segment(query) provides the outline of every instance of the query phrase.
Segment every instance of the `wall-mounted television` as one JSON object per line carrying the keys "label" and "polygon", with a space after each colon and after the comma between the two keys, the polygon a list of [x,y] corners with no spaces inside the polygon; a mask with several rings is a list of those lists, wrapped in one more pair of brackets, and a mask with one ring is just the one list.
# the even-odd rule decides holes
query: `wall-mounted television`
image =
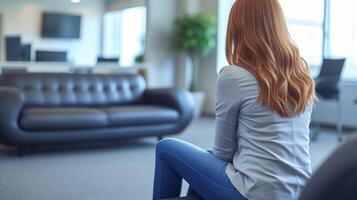
{"label": "wall-mounted television", "polygon": [[81,16],[77,15],[58,13],[44,12],[42,15],[42,27],[41,34],[42,32],[42,37],[47,38],[71,38],[76,39],[80,38],[80,36]]}

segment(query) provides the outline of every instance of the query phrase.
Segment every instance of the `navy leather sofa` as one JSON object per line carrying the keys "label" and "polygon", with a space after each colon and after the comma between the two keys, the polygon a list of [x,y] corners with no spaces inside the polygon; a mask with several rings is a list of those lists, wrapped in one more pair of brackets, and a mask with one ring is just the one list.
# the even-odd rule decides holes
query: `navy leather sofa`
{"label": "navy leather sofa", "polygon": [[193,111],[193,101],[189,93],[183,90],[173,89],[146,89],[145,81],[141,76],[132,74],[103,75],[93,74],[62,74],[40,73],[9,73],[0,76],[0,143],[7,145],[15,145],[19,147],[25,147],[46,144],[89,141],[117,140],[125,138],[155,136],[160,137],[167,135],[179,133],[186,128],[192,119]]}

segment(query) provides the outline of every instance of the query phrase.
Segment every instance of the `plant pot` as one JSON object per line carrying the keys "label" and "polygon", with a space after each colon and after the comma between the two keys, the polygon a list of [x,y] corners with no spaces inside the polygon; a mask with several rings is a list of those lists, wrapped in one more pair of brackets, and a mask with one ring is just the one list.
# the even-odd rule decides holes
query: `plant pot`
{"label": "plant pot", "polygon": [[194,118],[197,118],[201,116],[202,112],[205,99],[205,95],[204,92],[200,91],[193,91],[195,92],[191,92],[192,96],[193,96],[194,104]]}

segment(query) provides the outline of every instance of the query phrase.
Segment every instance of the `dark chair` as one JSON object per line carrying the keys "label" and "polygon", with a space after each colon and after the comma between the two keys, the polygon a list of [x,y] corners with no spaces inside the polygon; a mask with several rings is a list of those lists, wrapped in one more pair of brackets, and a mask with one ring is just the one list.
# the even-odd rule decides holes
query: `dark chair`
{"label": "dark chair", "polygon": [[318,170],[312,177],[304,189],[300,196],[299,200],[351,200],[357,198],[357,154],[354,152],[357,152],[357,137],[347,142],[334,153]]}
{"label": "dark chair", "polygon": [[[341,116],[340,95],[340,91],[338,86],[345,61],[345,59],[324,59],[323,62],[320,73],[317,79],[315,80],[316,84],[316,92],[319,99],[331,100],[337,102],[337,119],[336,126],[337,132],[339,136],[339,141],[342,141],[342,125]],[[319,123],[317,128],[312,137],[312,140],[315,141],[319,133]]]}
{"label": "dark chair", "polygon": [[6,61],[19,61],[19,59],[21,51],[21,37],[19,36],[9,36],[5,38],[6,56]]}
{"label": "dark chair", "polygon": [[98,57],[97,59],[97,63],[114,63],[118,64],[119,63],[119,59],[118,57],[116,58],[112,58]]}
{"label": "dark chair", "polygon": [[22,44],[21,41],[21,37],[19,36],[10,36],[5,38],[6,54],[6,61],[31,61],[31,44]]}

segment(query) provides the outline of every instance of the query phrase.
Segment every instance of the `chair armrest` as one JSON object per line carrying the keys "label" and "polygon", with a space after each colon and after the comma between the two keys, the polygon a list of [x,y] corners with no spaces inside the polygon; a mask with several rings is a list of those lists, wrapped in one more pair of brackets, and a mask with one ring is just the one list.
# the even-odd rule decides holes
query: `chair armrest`
{"label": "chair armrest", "polygon": [[17,88],[9,87],[0,87],[0,141],[4,143],[9,143],[10,141],[9,137],[19,132],[18,120],[21,110],[23,106],[24,98],[22,94]]}
{"label": "chair armrest", "polygon": [[144,93],[144,97],[143,100],[145,104],[151,104],[165,106],[172,108],[178,111],[180,115],[180,120],[183,124],[187,123],[187,124],[192,120],[193,116],[193,100],[192,96],[188,91],[180,89],[175,89],[170,88],[166,89],[146,89]]}

